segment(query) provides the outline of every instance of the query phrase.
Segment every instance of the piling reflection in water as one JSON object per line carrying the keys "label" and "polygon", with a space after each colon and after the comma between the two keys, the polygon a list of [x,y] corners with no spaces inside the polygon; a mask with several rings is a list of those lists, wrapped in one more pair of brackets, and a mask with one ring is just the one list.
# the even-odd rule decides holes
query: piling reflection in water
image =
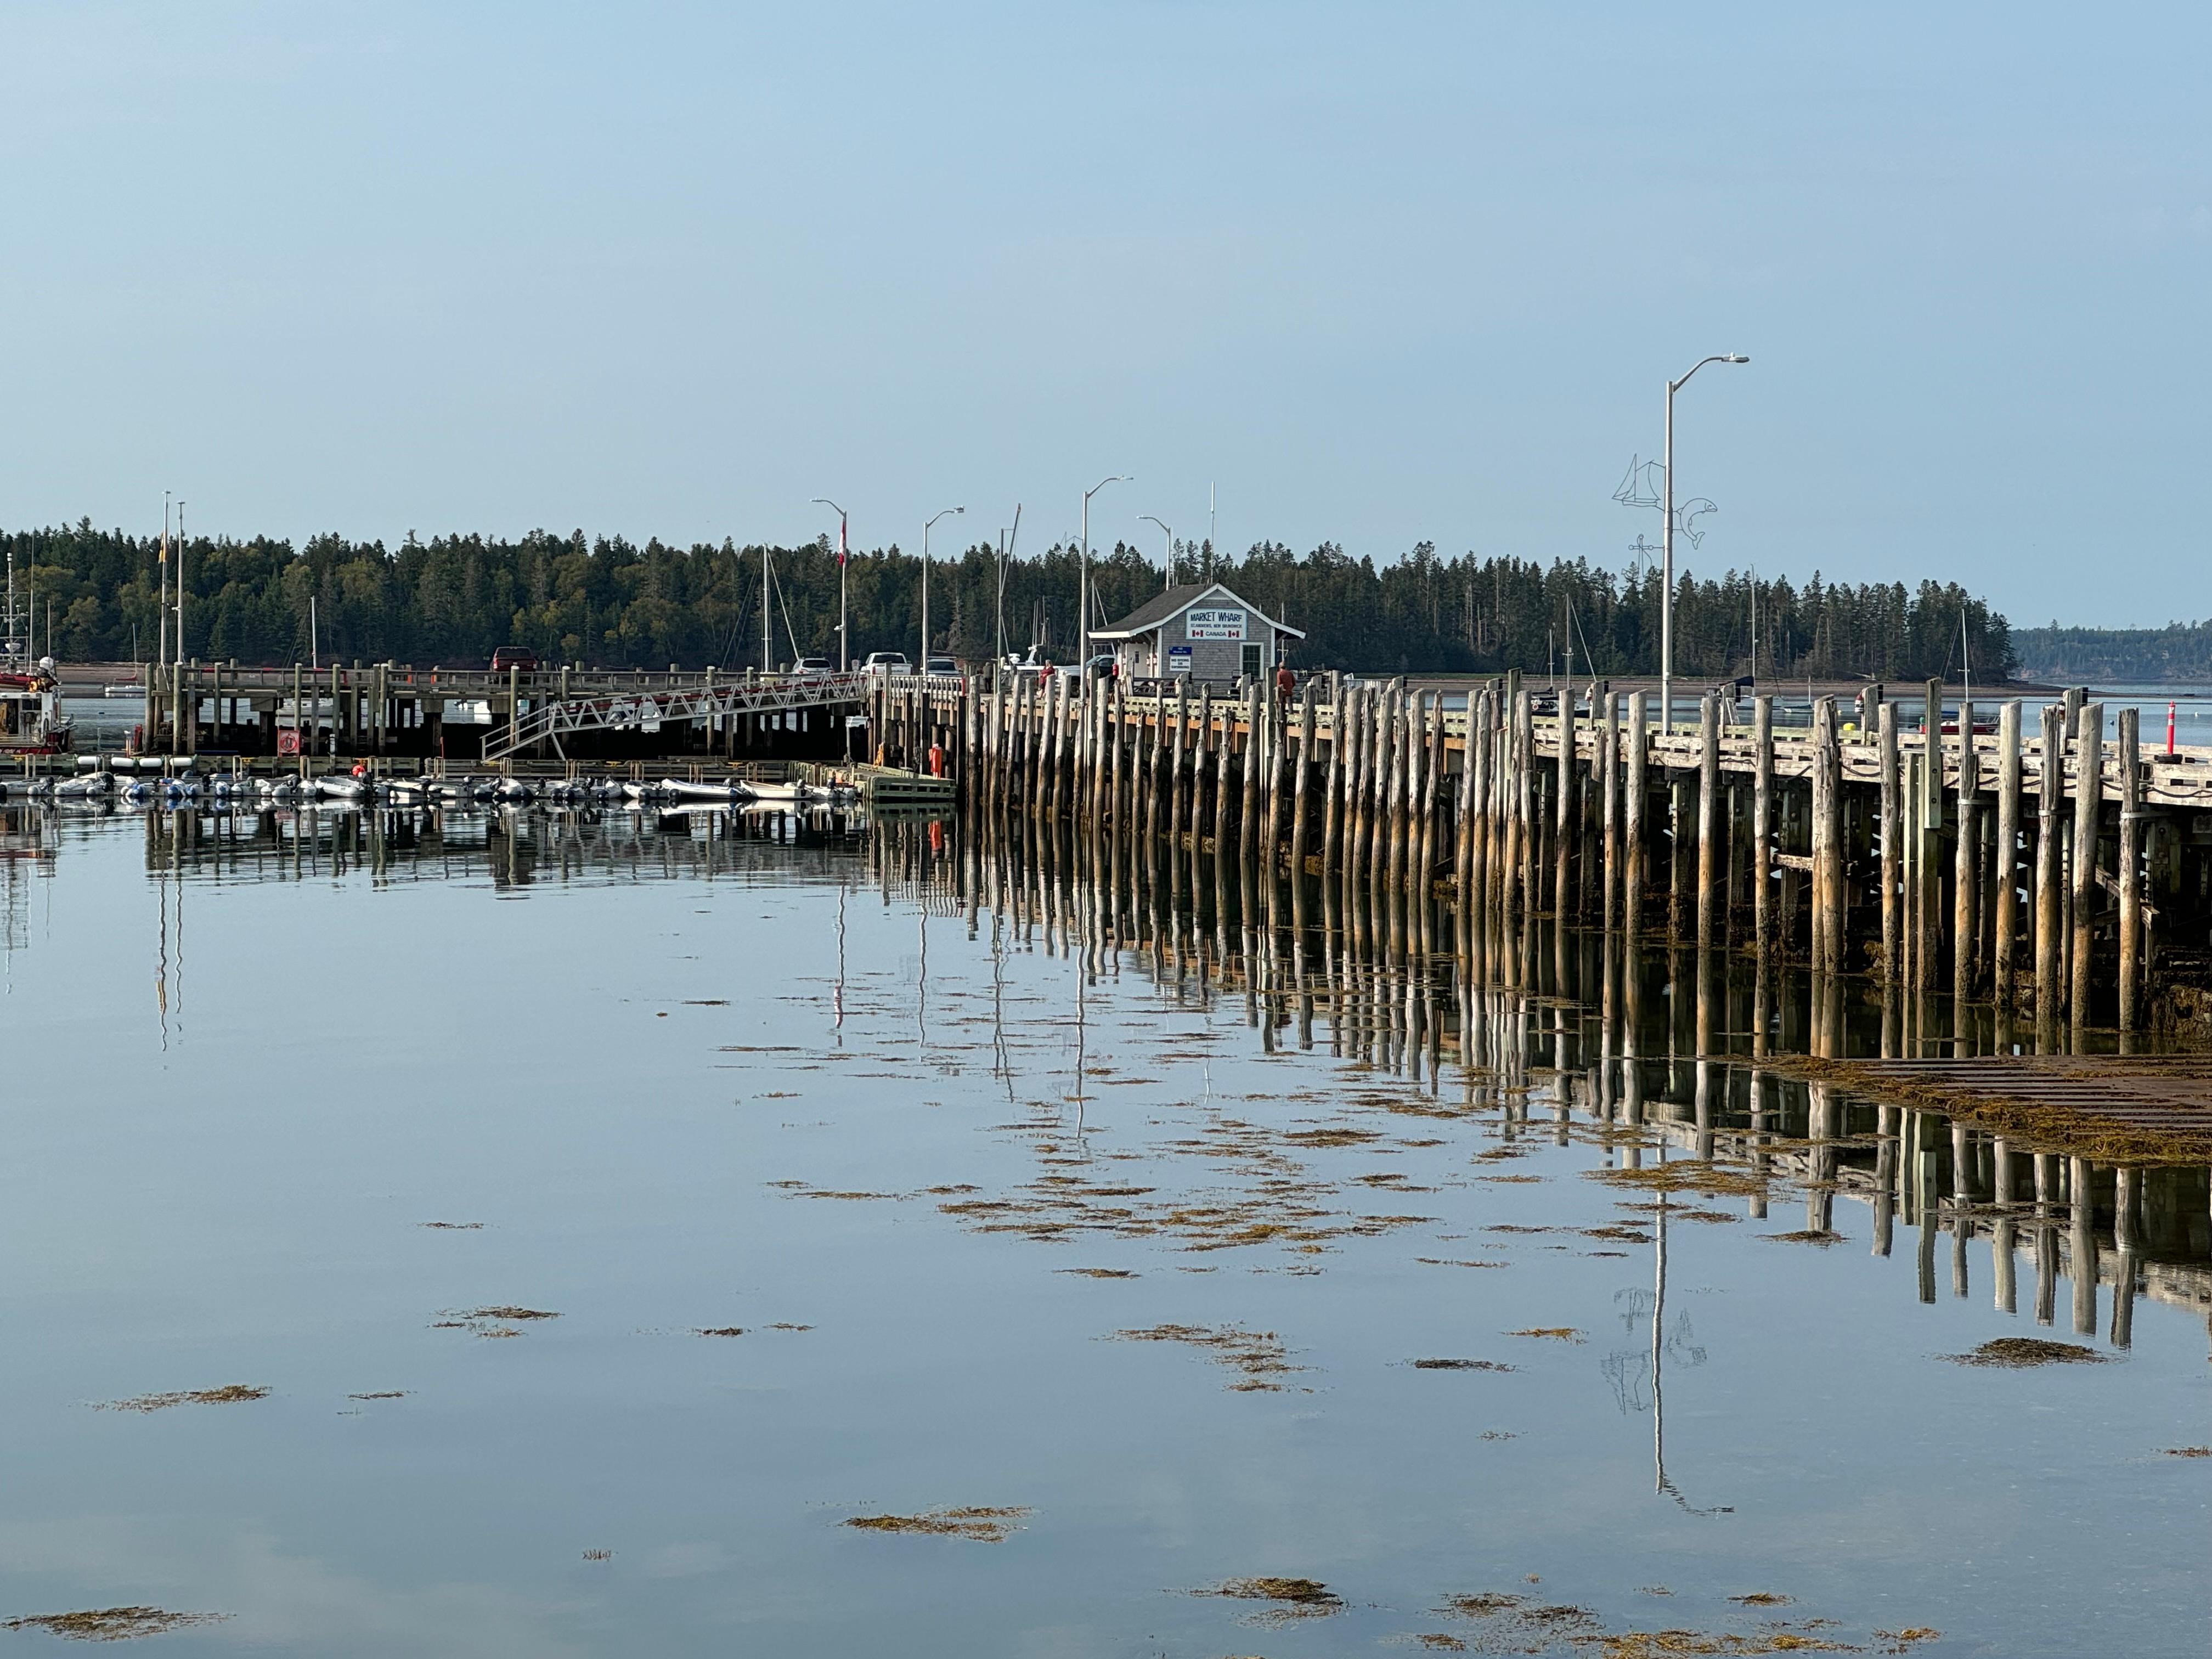
{"label": "piling reflection in water", "polygon": [[2015,1313],[2022,1256],[2035,1275],[2034,1318],[2057,1323],[2057,1281],[2066,1280],[2072,1328],[2106,1338],[2125,1347],[2138,1295],[2185,1305],[2212,1319],[2212,1170],[2191,1166],[2116,1167],[2008,1139],[1933,1112],[1885,1104],[1764,1064],[1786,1055],[1990,1050],[2003,1036],[1995,1021],[1929,1037],[1891,992],[1689,948],[1633,949],[1620,936],[1563,927],[1543,916],[1456,915],[1446,906],[1354,881],[1273,880],[1234,852],[1083,833],[1017,813],[957,836],[948,823],[876,823],[867,844],[874,880],[930,911],[964,916],[969,938],[992,937],[1081,959],[1085,980],[1138,973],[1176,1003],[1239,1003],[1264,1048],[1313,1049],[1419,1081],[1442,1110],[1501,1111],[1509,1133],[1597,1139],[1624,1171],[1681,1157],[1751,1175],[1741,1194],[1751,1217],[1766,1216],[1768,1183],[1803,1193],[1803,1226],[1784,1238],[1823,1246],[1840,1240],[1839,1196],[1863,1207],[1874,1253],[1892,1255],[1899,1225],[1911,1231],[1921,1298],[1936,1298],[1938,1254],[1948,1255],[1952,1293],[1972,1294],[1972,1255],[1989,1247],[1994,1305]]}
{"label": "piling reflection in water", "polygon": [[[1506,1134],[1595,1140],[1622,1172],[1690,1159],[1749,1177],[1718,1185],[1764,1218],[1771,1185],[1803,1194],[1803,1224],[1784,1239],[1832,1246],[1850,1228],[1837,1198],[1863,1208],[1875,1255],[1913,1251],[1918,1297],[1972,1295],[1973,1258],[1986,1244],[1994,1306],[2018,1314],[2021,1273],[2032,1275],[2031,1317],[2126,1347],[2138,1296],[2186,1306],[2212,1320],[2212,1172],[2202,1167],[2110,1167],[2055,1146],[2026,1146],[1936,1113],[1876,1103],[1770,1064],[1791,1054],[1989,1054],[2011,1041],[2001,1013],[1953,1025],[1930,1017],[1932,999],[1678,944],[1651,947],[1505,905],[1456,910],[1395,884],[1366,880],[1357,826],[1345,835],[1345,861],[1327,878],[1274,879],[1227,834],[1204,842],[1101,834],[1021,811],[969,823],[743,812],[309,811],[145,815],[148,872],[165,882],[160,993],[165,1024],[181,1006],[182,893],[186,882],[368,877],[377,882],[481,877],[520,890],[536,883],[728,878],[811,858],[837,879],[915,906],[926,984],[930,918],[957,919],[968,940],[1079,959],[1079,987],[1137,975],[1176,1005],[1238,1005],[1263,1048],[1315,1051],[1417,1082],[1443,1113],[1499,1113]],[[1083,1104],[1085,1008],[1078,991],[1073,1103]],[[1002,1006],[994,1010],[997,1073],[1011,1081]]]}

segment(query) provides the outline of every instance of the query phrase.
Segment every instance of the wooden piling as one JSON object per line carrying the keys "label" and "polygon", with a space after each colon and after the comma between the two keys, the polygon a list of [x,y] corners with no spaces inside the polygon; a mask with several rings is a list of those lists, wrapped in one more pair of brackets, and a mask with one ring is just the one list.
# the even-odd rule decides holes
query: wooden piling
{"label": "wooden piling", "polygon": [[2141,864],[2136,854],[2138,823],[2142,815],[2138,708],[2125,706],[2118,713],[2118,739],[2120,790],[2119,823],[2116,856],[2119,906],[2119,1030],[2130,1035],[2140,1029],[2143,931]]}
{"label": "wooden piling", "polygon": [[1964,1006],[1978,993],[1978,878],[1981,863],[1978,843],[1979,799],[1979,757],[1972,738],[1972,704],[1962,697],[1959,714],[1960,746],[1955,796],[1956,829],[1952,922],[1954,967],[1954,1023],[1964,1027]]}
{"label": "wooden piling", "polygon": [[1623,921],[1632,943],[1640,935],[1645,900],[1646,862],[1645,807],[1647,789],[1646,763],[1649,744],[1645,693],[1639,691],[1629,695],[1626,739],[1626,775],[1623,807],[1626,881],[1623,900]]}
{"label": "wooden piling", "polygon": [[1771,956],[1774,943],[1773,908],[1775,820],[1773,806],[1775,763],[1772,696],[1760,694],[1754,701],[1754,764],[1753,821],[1753,946],[1762,963]]}
{"label": "wooden piling", "polygon": [[2035,1010],[2045,1044],[2052,1038],[2061,1000],[2061,879],[2059,861],[2067,736],[2063,706],[2052,703],[2042,709],[2042,743],[2039,774],[2039,823],[2034,871],[2034,912],[2033,917]]}
{"label": "wooden piling", "polygon": [[1991,963],[1991,994],[2001,1007],[2008,1007],[2014,1001],[2019,918],[2018,891],[2018,853],[2022,769],[2021,747],[2021,704],[2016,700],[2006,702],[2000,711],[1992,870],[1994,884],[1993,952]]}
{"label": "wooden piling", "polygon": [[1316,734],[1316,685],[1310,675],[1301,689],[1296,766],[1291,788],[1291,873],[1294,883],[1302,883],[1304,878],[1310,813],[1308,803],[1309,779],[1314,769]]}
{"label": "wooden piling", "polygon": [[2102,728],[2103,703],[2086,701],[2081,708],[2076,732],[2072,885],[2073,915],[2069,1006],[2072,1024],[2077,1031],[2087,1023],[2091,999],[2093,923],[2097,890],[2097,864],[2101,816]]}
{"label": "wooden piling", "polygon": [[1717,942],[1719,920],[1726,902],[1720,880],[1718,814],[1721,799],[1719,765],[1719,702],[1710,690],[1700,700],[1697,823],[1697,945],[1701,951],[1710,951]]}
{"label": "wooden piling", "polygon": [[1242,774],[1243,810],[1242,858],[1248,869],[1255,857],[1259,808],[1259,747],[1261,744],[1263,690],[1260,681],[1255,677],[1247,687],[1245,745]]}
{"label": "wooden piling", "polygon": [[1610,934],[1618,925],[1621,858],[1620,808],[1620,694],[1608,690],[1604,695],[1597,770],[1601,794],[1601,901],[1600,906],[1604,930]]}
{"label": "wooden piling", "polygon": [[1341,795],[1347,722],[1341,672],[1332,671],[1329,677],[1329,753],[1322,803],[1322,819],[1321,840],[1322,875],[1325,884],[1335,872],[1340,859]]}

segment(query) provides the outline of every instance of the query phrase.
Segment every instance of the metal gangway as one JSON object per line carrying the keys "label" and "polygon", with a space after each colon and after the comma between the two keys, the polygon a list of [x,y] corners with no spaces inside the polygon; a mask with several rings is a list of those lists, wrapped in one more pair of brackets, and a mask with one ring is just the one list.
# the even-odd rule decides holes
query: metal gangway
{"label": "metal gangway", "polygon": [[549,742],[563,760],[562,736],[601,730],[655,730],[662,724],[779,713],[796,709],[866,702],[870,675],[858,671],[769,678],[749,678],[638,694],[575,697],[540,703],[485,744],[486,761],[503,760],[540,742]]}

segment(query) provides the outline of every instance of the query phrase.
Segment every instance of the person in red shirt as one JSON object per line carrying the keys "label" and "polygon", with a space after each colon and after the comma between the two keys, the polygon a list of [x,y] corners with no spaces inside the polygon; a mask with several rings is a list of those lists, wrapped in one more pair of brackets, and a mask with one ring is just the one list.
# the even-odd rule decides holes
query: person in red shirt
{"label": "person in red shirt", "polygon": [[1275,678],[1275,689],[1279,701],[1287,704],[1292,697],[1295,689],[1295,675],[1287,664],[1279,665]]}

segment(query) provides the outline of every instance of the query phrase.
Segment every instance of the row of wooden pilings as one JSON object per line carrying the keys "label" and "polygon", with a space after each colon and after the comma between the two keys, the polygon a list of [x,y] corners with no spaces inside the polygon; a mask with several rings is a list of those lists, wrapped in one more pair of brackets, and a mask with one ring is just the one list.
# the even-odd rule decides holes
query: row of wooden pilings
{"label": "row of wooden pilings", "polygon": [[[1537,696],[1512,674],[1474,687],[1463,709],[1406,684],[1313,678],[1287,702],[1257,684],[1152,697],[1129,696],[1117,681],[887,684],[873,716],[913,754],[934,745],[974,805],[1072,816],[1089,829],[1190,842],[1331,881],[1453,900],[1463,927],[1480,915],[1537,914],[1711,951],[1742,950],[1831,975],[1868,971],[1908,989],[2033,1012],[2039,1022],[2143,1024],[2154,918],[2170,930],[2205,884],[2207,859],[2179,813],[2146,811],[2136,710],[2122,708],[2108,756],[2102,706],[2075,692],[2042,709],[2040,738],[2024,739],[2021,703],[1999,704],[1995,735],[1975,736],[1972,705],[1961,704],[1954,736],[1939,719],[1905,722],[1880,687],[1814,702],[1811,726],[1777,734],[1771,697],[1755,698],[1747,731],[1710,694],[1694,725],[1658,728],[1645,695],[1594,689],[1585,720],[1570,694],[1540,718]],[[1942,709],[1942,687],[1931,682],[1923,707]]]}

